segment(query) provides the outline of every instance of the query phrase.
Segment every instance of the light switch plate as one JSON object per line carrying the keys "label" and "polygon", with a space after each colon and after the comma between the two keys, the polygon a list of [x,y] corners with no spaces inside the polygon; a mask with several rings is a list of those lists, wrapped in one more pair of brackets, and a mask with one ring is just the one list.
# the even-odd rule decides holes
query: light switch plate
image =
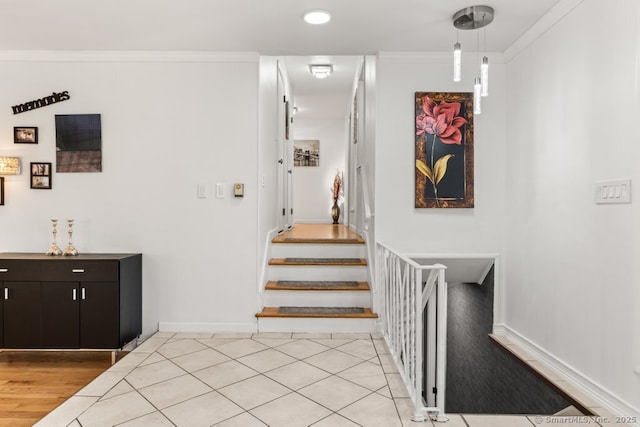
{"label": "light switch plate", "polygon": [[208,196],[208,188],[207,184],[198,184],[197,187],[197,194],[198,198],[207,198]]}
{"label": "light switch plate", "polygon": [[631,203],[631,179],[625,180],[609,180],[596,182],[595,189],[595,204],[612,204]]}
{"label": "light switch plate", "polygon": [[225,197],[224,186],[225,185],[221,183],[217,183],[216,186],[216,198],[221,199]]}

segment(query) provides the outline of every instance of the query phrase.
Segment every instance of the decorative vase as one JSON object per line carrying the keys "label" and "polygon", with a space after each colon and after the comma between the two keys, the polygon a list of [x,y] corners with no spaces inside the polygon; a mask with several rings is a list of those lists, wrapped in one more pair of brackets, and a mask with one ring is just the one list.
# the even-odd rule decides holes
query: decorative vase
{"label": "decorative vase", "polygon": [[73,256],[78,255],[78,252],[72,243],[73,228],[73,219],[69,219],[67,220],[68,226],[68,231],[69,241],[67,247],[64,249],[63,254],[65,256]]}
{"label": "decorative vase", "polygon": [[57,219],[51,219],[52,231],[52,235],[53,237],[51,246],[48,250],[45,255],[53,256],[57,256],[62,254],[62,250],[58,247],[56,240],[57,230]]}
{"label": "decorative vase", "polygon": [[332,207],[331,208],[331,215],[333,220],[333,224],[338,224],[339,216],[340,218],[340,208],[338,205],[337,201],[334,201],[334,203]]}

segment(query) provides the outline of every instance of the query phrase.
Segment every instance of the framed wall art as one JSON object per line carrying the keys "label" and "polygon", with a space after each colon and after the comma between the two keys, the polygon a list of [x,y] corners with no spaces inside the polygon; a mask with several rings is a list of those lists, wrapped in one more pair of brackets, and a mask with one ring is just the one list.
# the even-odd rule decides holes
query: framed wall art
{"label": "framed wall art", "polygon": [[52,189],[52,177],[51,173],[52,163],[32,162],[30,163],[31,189]]}
{"label": "framed wall art", "polygon": [[294,140],[294,166],[298,167],[307,166],[319,166],[319,140]]}
{"label": "framed wall art", "polygon": [[102,172],[101,129],[101,114],[74,114],[72,115],[55,115],[56,133],[56,172]]}
{"label": "framed wall art", "polygon": [[38,127],[14,127],[14,143],[18,143],[37,144],[38,142]]}
{"label": "framed wall art", "polygon": [[415,92],[415,208],[474,208],[474,166],[473,145],[474,125],[472,93]]}

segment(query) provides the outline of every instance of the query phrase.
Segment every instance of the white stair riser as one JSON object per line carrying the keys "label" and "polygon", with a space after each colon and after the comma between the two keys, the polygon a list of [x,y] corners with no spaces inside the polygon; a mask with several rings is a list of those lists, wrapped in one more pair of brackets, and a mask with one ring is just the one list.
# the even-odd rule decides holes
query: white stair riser
{"label": "white stair riser", "polygon": [[356,318],[258,318],[258,332],[296,332],[300,333],[309,332],[338,333],[371,333],[376,331],[377,318],[368,318],[364,319]]}
{"label": "white stair riser", "polygon": [[267,274],[268,280],[289,280],[312,281],[367,281],[367,266],[269,266]]}
{"label": "white stair riser", "polygon": [[371,296],[370,292],[364,291],[304,291],[266,290],[264,297],[264,306],[271,306],[324,307],[371,307]]}
{"label": "white stair riser", "polygon": [[271,257],[276,258],[284,258],[288,257],[303,258],[365,258],[365,245],[359,244],[340,244],[336,245],[326,244],[273,244],[271,247]]}

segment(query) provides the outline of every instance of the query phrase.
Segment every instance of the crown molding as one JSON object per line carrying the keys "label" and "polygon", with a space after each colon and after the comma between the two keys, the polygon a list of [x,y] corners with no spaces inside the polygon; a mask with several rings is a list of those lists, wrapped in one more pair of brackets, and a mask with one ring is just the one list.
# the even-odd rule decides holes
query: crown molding
{"label": "crown molding", "polygon": [[506,63],[511,61],[556,24],[585,0],[561,0],[507,49],[504,51],[504,58]]}
{"label": "crown molding", "polygon": [[154,62],[199,63],[257,63],[260,55],[256,52],[233,52],[177,51],[52,51],[30,50],[9,50],[0,52],[0,61],[11,62]]}

